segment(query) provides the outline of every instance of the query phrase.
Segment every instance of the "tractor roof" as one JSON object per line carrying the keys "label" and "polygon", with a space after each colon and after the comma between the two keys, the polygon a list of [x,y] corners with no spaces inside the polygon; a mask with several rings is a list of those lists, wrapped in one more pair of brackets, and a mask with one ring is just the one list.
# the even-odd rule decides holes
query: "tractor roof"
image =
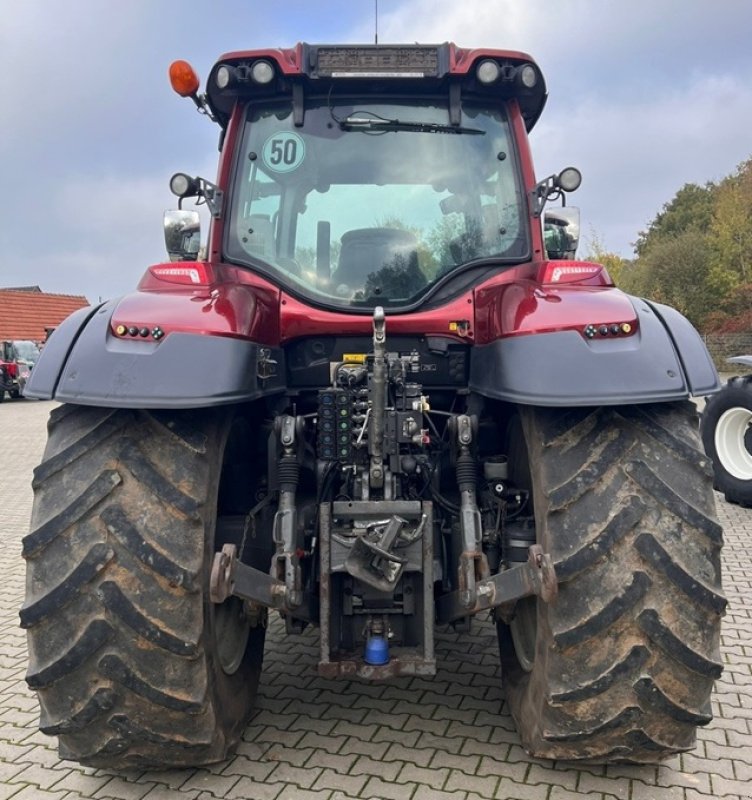
{"label": "tractor roof", "polygon": [[[518,100],[528,131],[532,128],[542,112],[547,97],[544,77],[535,61],[524,52],[483,48],[463,49],[449,42],[435,45],[406,44],[396,45],[316,45],[301,43],[290,49],[265,49],[229,52],[221,56],[211,71],[207,84],[208,105],[224,125],[239,98],[278,95],[282,92],[324,92],[334,83],[349,86],[355,92],[371,93],[392,84],[391,88],[401,93],[425,93],[427,87],[438,90],[449,88],[450,100],[459,93],[494,95],[503,100],[514,98]],[[264,70],[269,82],[255,82],[253,67],[259,62],[270,62],[274,70]],[[491,81],[481,81],[477,67],[484,62],[491,62],[484,76],[495,75]],[[222,68],[223,83],[229,73],[229,82],[220,87],[217,81],[218,73]],[[533,68],[525,71],[526,79],[521,78],[525,67]]]}

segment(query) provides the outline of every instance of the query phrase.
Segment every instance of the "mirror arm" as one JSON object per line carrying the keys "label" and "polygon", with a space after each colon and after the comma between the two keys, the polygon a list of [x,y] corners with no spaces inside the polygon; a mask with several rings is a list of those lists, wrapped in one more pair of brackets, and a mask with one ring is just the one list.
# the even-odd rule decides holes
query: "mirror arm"
{"label": "mirror arm", "polygon": [[224,192],[214,184],[202,178],[199,178],[200,184],[200,196],[204,197],[208,208],[212,217],[216,219],[220,218],[222,214],[224,197]]}
{"label": "mirror arm", "polygon": [[552,175],[540,181],[531,192],[531,197],[532,213],[535,218],[539,218],[543,212],[547,200],[554,195],[556,188],[554,181],[556,176]]}

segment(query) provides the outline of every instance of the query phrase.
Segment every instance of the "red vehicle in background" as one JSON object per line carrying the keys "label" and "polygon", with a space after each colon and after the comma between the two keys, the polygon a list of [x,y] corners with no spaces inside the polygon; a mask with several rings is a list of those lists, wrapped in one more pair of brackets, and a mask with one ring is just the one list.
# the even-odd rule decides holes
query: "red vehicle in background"
{"label": "red vehicle in background", "polygon": [[12,398],[19,397],[23,388],[20,384],[19,379],[19,371],[18,355],[15,347],[12,341],[2,341],[0,344],[0,402],[4,401],[6,393]]}
{"label": "red vehicle in background", "polygon": [[34,366],[40,355],[40,347],[33,341],[27,340],[0,341],[0,402],[4,400],[6,391],[12,399],[16,399],[22,396]]}

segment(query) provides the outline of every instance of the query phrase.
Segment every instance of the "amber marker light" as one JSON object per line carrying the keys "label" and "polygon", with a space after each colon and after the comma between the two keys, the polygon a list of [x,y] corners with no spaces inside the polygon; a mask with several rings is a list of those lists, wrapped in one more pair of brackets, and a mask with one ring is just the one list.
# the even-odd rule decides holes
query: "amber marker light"
{"label": "amber marker light", "polygon": [[169,74],[171,86],[176,93],[184,97],[193,97],[197,92],[199,88],[199,79],[192,66],[187,62],[183,60],[178,60],[171,63],[169,70]]}

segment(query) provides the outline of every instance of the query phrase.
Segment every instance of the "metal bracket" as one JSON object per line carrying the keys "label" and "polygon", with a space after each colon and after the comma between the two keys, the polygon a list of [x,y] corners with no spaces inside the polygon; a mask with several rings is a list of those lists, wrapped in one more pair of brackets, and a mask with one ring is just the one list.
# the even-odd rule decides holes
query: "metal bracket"
{"label": "metal bracket", "polygon": [[261,347],[258,352],[257,361],[257,378],[262,382],[276,376],[278,362],[271,358],[272,353],[269,348]]}
{"label": "metal bracket", "polygon": [[274,578],[268,574],[243,563],[237,559],[237,547],[232,544],[225,544],[220,552],[215,554],[210,577],[210,598],[212,603],[221,604],[231,596],[236,596],[255,605],[272,608],[302,620],[313,621],[315,616],[312,612],[311,603],[312,598],[306,594],[300,606],[291,608],[286,605],[286,586],[284,582]]}
{"label": "metal bracket", "polygon": [[387,592],[394,591],[407,559],[398,556],[392,549],[403,528],[407,524],[407,520],[395,514],[385,523],[372,524],[368,526],[369,531],[363,536],[357,537],[344,563],[345,568],[349,574],[380,591]]}
{"label": "metal bracket", "polygon": [[217,186],[206,179],[200,178],[201,190],[201,195],[205,198],[206,204],[211,214],[214,219],[219,219],[222,215],[224,196],[224,192]]}
{"label": "metal bracket", "polygon": [[442,625],[457,619],[533,595],[539,596],[544,603],[555,604],[558,594],[558,581],[551,556],[544,553],[540,545],[532,545],[528,551],[528,561],[476,583],[476,602],[470,609],[463,604],[462,592],[456,591],[445,595],[437,600],[437,621]]}

